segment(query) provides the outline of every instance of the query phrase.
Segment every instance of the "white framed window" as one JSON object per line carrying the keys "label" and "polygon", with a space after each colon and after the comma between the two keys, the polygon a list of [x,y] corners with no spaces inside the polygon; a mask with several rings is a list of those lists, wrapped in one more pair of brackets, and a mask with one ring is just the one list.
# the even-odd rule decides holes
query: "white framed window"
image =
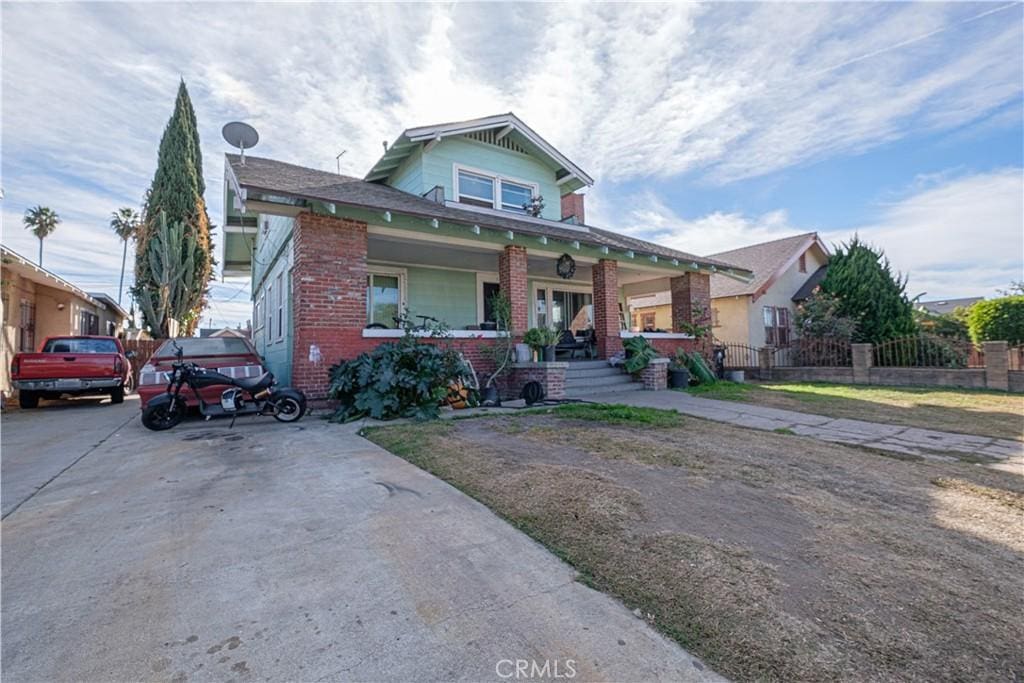
{"label": "white framed window", "polygon": [[493,296],[500,291],[499,277],[498,273],[488,272],[477,272],[476,300],[477,306],[477,322],[481,323],[494,322],[494,317],[490,303]]}
{"label": "white framed window", "polygon": [[276,322],[277,340],[282,340],[284,336],[283,332],[284,320],[284,306],[285,298],[283,273],[278,273],[276,280]]}
{"label": "white framed window", "polygon": [[367,275],[367,288],[366,292],[367,310],[367,326],[391,328],[397,327],[394,318],[400,316],[405,306],[405,286],[406,274],[403,269],[392,269],[370,268]]}
{"label": "white framed window", "polygon": [[273,315],[271,303],[273,299],[273,285],[268,285],[265,301],[266,325],[265,335],[268,342],[273,339]]}
{"label": "white framed window", "polygon": [[561,330],[571,329],[577,332],[593,327],[593,299],[591,286],[550,281],[534,281],[531,288],[532,314],[532,324],[536,326],[554,327]]}
{"label": "white framed window", "polygon": [[482,207],[525,214],[524,204],[530,203],[532,198],[540,195],[539,185],[525,180],[505,177],[482,170],[453,164],[454,195],[457,202]]}

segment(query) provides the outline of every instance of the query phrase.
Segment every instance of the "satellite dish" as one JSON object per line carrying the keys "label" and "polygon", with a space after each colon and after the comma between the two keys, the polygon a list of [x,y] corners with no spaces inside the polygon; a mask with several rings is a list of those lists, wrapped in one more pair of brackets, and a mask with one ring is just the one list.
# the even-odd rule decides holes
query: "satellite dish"
{"label": "satellite dish", "polygon": [[244,165],[244,153],[245,149],[254,147],[259,142],[259,136],[256,130],[248,124],[236,121],[225,124],[222,130],[222,135],[226,142],[232,146],[239,148],[240,152],[241,164]]}

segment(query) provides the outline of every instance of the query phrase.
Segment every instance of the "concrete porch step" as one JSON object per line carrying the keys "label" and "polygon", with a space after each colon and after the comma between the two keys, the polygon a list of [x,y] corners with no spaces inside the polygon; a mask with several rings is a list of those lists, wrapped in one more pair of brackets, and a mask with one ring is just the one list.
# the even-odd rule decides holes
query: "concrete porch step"
{"label": "concrete porch step", "polygon": [[607,360],[595,359],[597,360],[573,360],[569,361],[568,371],[572,371],[575,369],[582,370],[586,369],[605,368],[609,367]]}
{"label": "concrete porch step", "polygon": [[570,367],[566,372],[566,378],[577,378],[600,377],[624,374],[621,368],[615,368],[607,366],[603,368],[590,368],[574,369]]}
{"label": "concrete porch step", "polygon": [[567,376],[565,384],[567,390],[578,388],[582,388],[602,386],[612,387],[613,386],[631,383],[633,379],[630,375],[623,373],[617,373],[615,374],[580,378]]}
{"label": "concrete porch step", "polygon": [[639,391],[643,390],[643,385],[638,382],[629,382],[624,384],[590,386],[575,388],[566,387],[566,398],[584,398],[595,395],[614,395],[620,393]]}

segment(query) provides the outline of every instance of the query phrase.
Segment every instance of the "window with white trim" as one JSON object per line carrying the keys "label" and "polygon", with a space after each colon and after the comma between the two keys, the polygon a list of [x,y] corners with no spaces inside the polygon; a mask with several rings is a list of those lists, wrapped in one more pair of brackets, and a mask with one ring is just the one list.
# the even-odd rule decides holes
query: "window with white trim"
{"label": "window with white trim", "polygon": [[527,210],[523,207],[540,194],[538,184],[507,178],[474,169],[468,169],[455,165],[455,197],[459,203],[525,214]]}
{"label": "window with white trim", "polygon": [[273,339],[273,320],[272,309],[273,285],[268,285],[265,302],[266,316],[266,327],[265,334],[268,342]]}
{"label": "window with white trim", "polygon": [[404,305],[404,273],[397,271],[371,271],[367,276],[367,326],[393,328],[397,327],[394,318],[399,316]]}
{"label": "window with white trim", "polygon": [[277,333],[277,340],[283,339],[284,307],[285,295],[284,297],[283,273],[278,273],[276,280],[276,293],[277,299],[276,303]]}
{"label": "window with white trim", "polygon": [[763,319],[765,331],[765,343],[777,347],[785,347],[789,346],[791,338],[790,331],[790,312],[788,308],[784,307],[763,306]]}

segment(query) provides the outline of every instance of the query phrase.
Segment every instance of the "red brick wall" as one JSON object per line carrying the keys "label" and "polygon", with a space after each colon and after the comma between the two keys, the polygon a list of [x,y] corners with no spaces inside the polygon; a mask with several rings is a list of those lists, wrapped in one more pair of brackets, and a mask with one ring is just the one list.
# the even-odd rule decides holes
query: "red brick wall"
{"label": "red brick wall", "polygon": [[676,339],[652,339],[648,338],[649,343],[664,357],[673,358],[677,348],[682,348],[687,351],[699,350],[700,346],[697,340],[689,339],[682,340]]}
{"label": "red brick wall", "polygon": [[[327,368],[361,343],[361,332],[366,323],[367,225],[363,222],[304,213],[297,216],[293,237],[293,254],[292,287],[294,339],[292,369],[292,384],[312,398],[323,397],[326,386]],[[317,364],[309,360],[311,345],[319,347],[321,359]]]}
{"label": "red brick wall", "polygon": [[592,269],[593,303],[593,313],[598,355],[601,358],[608,358],[622,349],[620,334],[617,271],[617,261],[602,259]]}
{"label": "red brick wall", "polygon": [[527,252],[525,247],[513,245],[507,245],[499,257],[499,283],[501,292],[510,298],[511,306],[511,314],[512,330],[520,334],[528,330],[528,313],[529,309],[527,279]]}
{"label": "red brick wall", "polygon": [[545,397],[549,399],[559,399],[564,398],[567,363],[561,362],[554,363],[535,363],[523,364],[515,368],[511,376],[510,393],[512,398],[518,398],[525,384],[531,381],[537,381],[544,387]]}
{"label": "red brick wall", "polygon": [[691,323],[700,322],[694,319],[694,307],[698,307],[707,312],[706,315],[710,315],[711,308],[710,287],[710,275],[690,272],[670,279],[670,286],[672,305],[672,317],[674,329],[678,329],[679,323],[684,322]]}
{"label": "red brick wall", "polygon": [[561,196],[561,217],[564,219],[574,215],[578,223],[585,224],[584,205],[584,195],[573,193]]}

